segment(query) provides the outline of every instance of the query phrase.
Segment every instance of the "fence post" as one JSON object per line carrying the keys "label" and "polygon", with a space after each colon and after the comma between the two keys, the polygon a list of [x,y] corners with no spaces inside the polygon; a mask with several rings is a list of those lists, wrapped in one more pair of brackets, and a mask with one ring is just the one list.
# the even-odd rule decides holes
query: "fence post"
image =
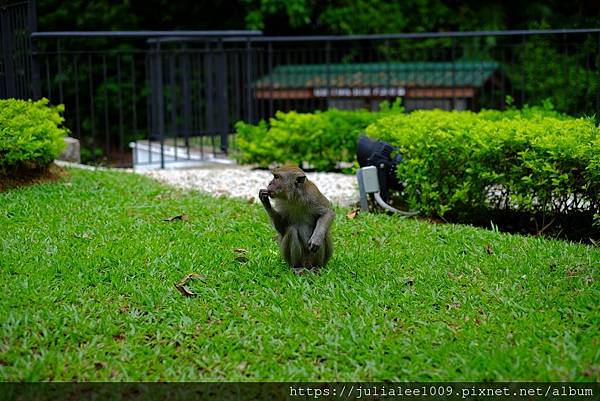
{"label": "fence post", "polygon": [[456,109],[456,38],[453,38],[452,41],[451,53],[452,63],[452,105],[451,109],[454,110]]}
{"label": "fence post", "polygon": [[520,103],[520,107],[523,107],[525,102],[525,86],[526,82],[525,65],[526,62],[525,59],[526,41],[524,33],[521,38],[521,58],[520,62],[521,72],[521,80]]}
{"label": "fence post", "polygon": [[39,66],[37,58],[37,49],[35,41],[32,40],[31,35],[32,33],[37,31],[37,16],[35,0],[28,0],[28,14],[29,42],[30,51],[29,58],[30,56],[32,94],[33,100],[41,99],[41,82]]}
{"label": "fence post", "polygon": [[273,98],[274,94],[273,91],[274,87],[273,74],[273,49],[272,42],[268,42],[268,49],[267,53],[268,59],[268,66],[269,86],[270,90],[269,99],[269,117],[272,117],[274,114],[274,102]]}
{"label": "fence post", "polygon": [[214,81],[214,77],[213,68],[215,63],[214,58],[214,53],[210,41],[207,41],[205,45],[204,68],[205,89],[206,109],[205,107],[206,123],[206,131],[210,135],[213,155],[214,157],[216,153],[214,141],[215,136],[214,103],[216,97],[213,85]]}
{"label": "fence post", "polygon": [[598,34],[598,39],[597,47],[598,51],[596,59],[596,66],[598,78],[596,92],[596,121],[599,122],[600,120],[600,31]]}
{"label": "fence post", "polygon": [[249,36],[246,40],[246,121],[250,123],[254,123],[255,122],[253,117],[252,102],[252,52],[250,39]]}
{"label": "fence post", "polygon": [[[164,133],[165,129],[164,116],[163,83],[162,68],[161,42],[159,37],[157,38],[155,48],[153,60],[154,72],[152,75],[152,95],[153,113],[154,121],[153,126],[159,131],[158,133],[160,141],[160,161],[161,169],[164,169],[165,164],[164,155]],[[151,147],[152,135],[150,139],[149,144]]]}
{"label": "fence post", "polygon": [[331,49],[331,42],[327,40],[326,45],[326,96],[326,108],[329,109],[330,99],[331,88],[330,87],[330,67],[331,61],[330,57]]}
{"label": "fence post", "polygon": [[13,57],[13,37],[12,26],[7,9],[4,6],[0,11],[0,35],[2,39],[2,58],[4,62],[6,97],[11,98],[16,97],[15,76],[15,69]]}
{"label": "fence post", "polygon": [[228,150],[229,113],[228,100],[227,63],[225,51],[223,46],[222,39],[219,39],[218,43],[217,62],[217,94],[218,110],[217,114],[219,119],[219,128],[221,141],[220,148],[223,153],[227,154]]}
{"label": "fence post", "polygon": [[192,123],[191,122],[191,111],[190,104],[191,100],[190,89],[191,76],[190,71],[190,55],[189,51],[186,46],[185,52],[182,56],[182,66],[183,70],[182,79],[183,103],[184,125],[184,135],[185,145],[187,149],[187,158],[190,158],[189,140]]}

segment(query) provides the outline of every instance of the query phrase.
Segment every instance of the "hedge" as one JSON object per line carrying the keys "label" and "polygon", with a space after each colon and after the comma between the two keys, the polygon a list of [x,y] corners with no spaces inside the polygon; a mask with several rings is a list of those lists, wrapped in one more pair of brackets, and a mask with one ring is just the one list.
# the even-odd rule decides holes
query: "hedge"
{"label": "hedge", "polygon": [[49,105],[47,99],[42,99],[38,101],[10,99],[0,100],[0,172],[24,166],[31,168],[45,167],[55,159],[65,147],[64,138],[69,131],[63,126],[64,119],[61,115],[65,107],[61,105],[54,107]]}
{"label": "hedge", "polygon": [[331,110],[310,114],[278,112],[268,123],[262,121],[257,125],[238,123],[239,161],[267,167],[270,163],[308,162],[318,170],[331,170],[340,162],[355,162],[357,136],[364,132],[371,137],[384,140],[399,147],[405,162],[399,165],[397,173],[406,188],[401,195],[411,208],[420,210],[422,214],[470,220],[481,210],[508,210],[547,216],[576,212],[593,213],[600,222],[600,134],[592,118],[574,118],[556,112],[548,101],[540,107],[510,108],[504,111],[484,110],[478,113],[460,111],[423,110],[405,114],[397,102],[393,108],[385,105],[380,112]]}
{"label": "hedge", "polygon": [[261,121],[256,125],[240,122],[236,124],[236,141],[239,151],[236,157],[241,163],[255,163],[262,167],[267,167],[272,163],[284,163],[291,162],[301,165],[304,161],[319,171],[334,170],[340,162],[354,162],[358,137],[365,130],[367,126],[383,116],[396,114],[404,112],[399,100],[390,106],[388,102],[383,102],[379,112],[372,112],[365,110],[348,111],[333,109],[313,113],[279,112],[267,122]]}
{"label": "hedge", "polygon": [[448,215],[452,216],[471,215],[478,209],[507,209],[549,215],[579,211],[598,213],[600,202],[600,134],[592,118],[568,118],[545,108],[520,111],[484,111],[478,114],[470,112],[422,111],[384,117],[376,121],[366,129],[367,135],[387,141],[399,147],[406,162],[399,165],[397,175],[405,184],[404,196],[409,205],[425,214]]}

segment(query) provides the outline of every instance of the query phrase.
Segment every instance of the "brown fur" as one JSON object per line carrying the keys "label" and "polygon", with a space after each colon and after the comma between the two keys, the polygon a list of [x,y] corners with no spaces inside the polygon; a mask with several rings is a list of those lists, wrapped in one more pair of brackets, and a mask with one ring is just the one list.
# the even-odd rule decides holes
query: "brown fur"
{"label": "brown fur", "polygon": [[[331,258],[333,251],[333,245],[330,234],[330,228],[335,216],[330,202],[306,176],[303,170],[296,166],[285,166],[272,171],[274,177],[266,189],[260,190],[259,197],[265,208],[273,225],[278,232],[281,251],[282,255],[288,264],[295,269],[307,268],[311,269],[323,267]],[[274,200],[275,205],[271,206],[269,198]]]}

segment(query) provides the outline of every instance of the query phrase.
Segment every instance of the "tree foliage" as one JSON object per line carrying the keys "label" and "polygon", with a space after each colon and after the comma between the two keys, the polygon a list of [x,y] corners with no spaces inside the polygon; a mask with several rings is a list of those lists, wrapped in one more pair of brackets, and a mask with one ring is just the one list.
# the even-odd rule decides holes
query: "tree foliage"
{"label": "tree foliage", "polygon": [[87,1],[81,0],[60,1],[37,0],[39,30],[69,30],[74,29],[93,30],[140,29],[262,29],[268,34],[293,34],[306,33],[353,34],[467,30],[524,29],[543,25],[553,28],[586,28],[600,25],[600,3],[581,0],[566,2],[556,0],[528,2],[527,7],[515,0],[505,1],[496,0],[483,2],[473,0],[453,1],[431,0],[408,0],[397,2],[382,0],[337,0],[325,2],[314,0],[219,0],[211,1],[125,0],[117,2],[106,0]]}

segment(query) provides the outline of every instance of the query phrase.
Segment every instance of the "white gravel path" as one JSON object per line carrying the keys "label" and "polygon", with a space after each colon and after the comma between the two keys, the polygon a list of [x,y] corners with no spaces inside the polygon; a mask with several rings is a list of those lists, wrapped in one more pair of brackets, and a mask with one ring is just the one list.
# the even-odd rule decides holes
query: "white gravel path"
{"label": "white gravel path", "polygon": [[[204,168],[177,170],[162,170],[140,171],[139,173],[146,175],[166,184],[185,189],[196,190],[218,196],[223,195],[258,200],[259,189],[266,187],[272,177],[270,172],[263,170],[255,170],[245,167],[236,166],[234,167]],[[324,195],[335,204],[342,206],[348,206],[358,202],[359,198],[355,176],[336,173],[307,173],[307,177],[316,184]]]}

